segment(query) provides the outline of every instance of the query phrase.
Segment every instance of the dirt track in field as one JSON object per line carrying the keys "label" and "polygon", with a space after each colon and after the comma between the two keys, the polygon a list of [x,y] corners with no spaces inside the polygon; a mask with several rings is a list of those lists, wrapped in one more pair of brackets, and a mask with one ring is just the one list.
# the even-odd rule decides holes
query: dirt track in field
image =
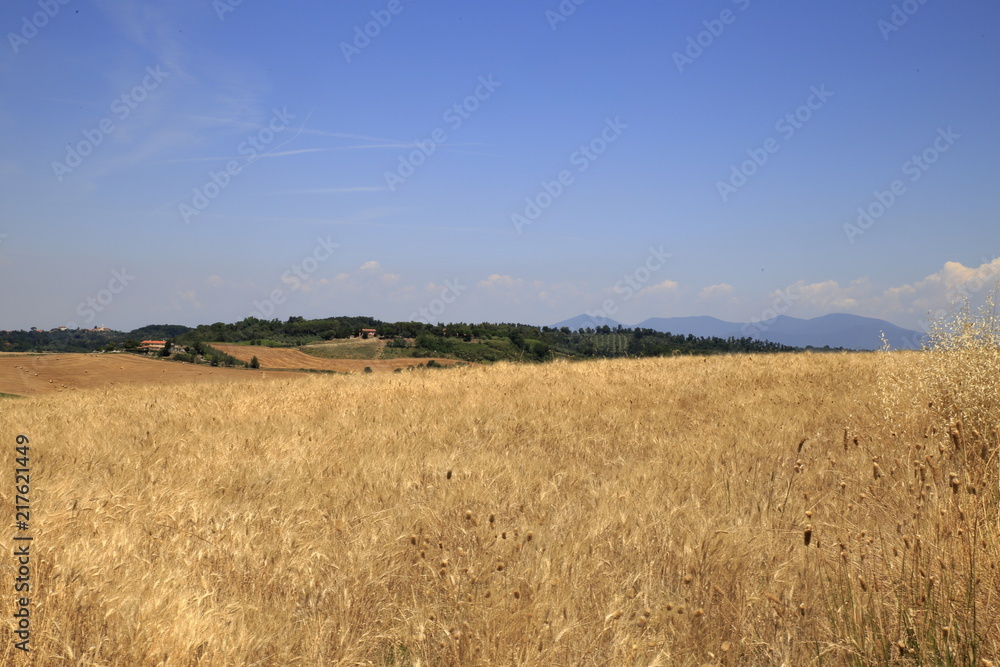
{"label": "dirt track in field", "polygon": [[[221,368],[161,360],[129,354],[96,354],[51,353],[47,354],[0,355],[0,393],[28,396],[49,393],[93,389],[108,385],[135,384],[160,384],[261,379],[265,375],[259,371]],[[290,373],[283,373],[279,377],[290,377]]]}
{"label": "dirt track in field", "polygon": [[[392,371],[398,368],[405,368],[429,362],[432,358],[400,358],[373,360],[353,359],[331,359],[315,357],[293,348],[273,348],[261,346],[253,346],[213,343],[212,347],[248,363],[256,355],[262,369],[307,369],[343,372],[363,372],[365,367],[370,367],[374,371]],[[434,360],[443,365],[452,365],[456,363],[454,359],[435,358]]]}

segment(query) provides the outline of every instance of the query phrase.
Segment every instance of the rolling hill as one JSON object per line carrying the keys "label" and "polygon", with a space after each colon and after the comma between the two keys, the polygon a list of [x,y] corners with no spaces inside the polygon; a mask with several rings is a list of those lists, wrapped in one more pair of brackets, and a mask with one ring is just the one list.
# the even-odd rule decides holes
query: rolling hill
{"label": "rolling hill", "polygon": [[[706,337],[735,338],[750,337],[796,347],[825,347],[864,350],[872,350],[881,348],[881,333],[884,332],[891,347],[895,349],[918,349],[924,336],[919,332],[899,327],[884,320],[840,313],[805,319],[781,316],[767,322],[751,323],[730,322],[706,316],[660,318],[650,318],[634,325],[621,325],[627,328],[644,328],[664,332]],[[553,325],[557,327],[567,326],[573,329],[607,325],[615,329],[620,324],[610,319],[598,320],[587,315],[581,315]]]}

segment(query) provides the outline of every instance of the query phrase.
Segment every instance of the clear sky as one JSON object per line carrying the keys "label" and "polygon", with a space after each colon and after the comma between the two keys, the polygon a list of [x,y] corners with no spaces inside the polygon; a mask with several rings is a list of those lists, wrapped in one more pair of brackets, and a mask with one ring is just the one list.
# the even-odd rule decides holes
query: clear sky
{"label": "clear sky", "polygon": [[371,315],[387,320],[502,321],[548,324],[586,312],[603,312],[628,325],[650,317],[706,315],[742,322],[772,311],[800,318],[847,311],[917,328],[926,312],[998,278],[1000,4],[990,0],[701,1],[517,0],[491,3],[462,0],[356,0],[351,2],[7,0],[0,13],[0,329],[104,325],[123,330],[151,323],[197,324],[260,317]]}

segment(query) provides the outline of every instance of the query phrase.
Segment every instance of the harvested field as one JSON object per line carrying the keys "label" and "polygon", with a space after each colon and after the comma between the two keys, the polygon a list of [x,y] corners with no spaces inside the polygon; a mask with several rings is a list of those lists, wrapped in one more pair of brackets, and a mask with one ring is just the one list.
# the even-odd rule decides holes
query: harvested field
{"label": "harvested field", "polygon": [[263,374],[259,371],[230,369],[173,362],[127,354],[83,354],[61,353],[57,354],[7,354],[0,356],[0,393],[26,396],[39,394],[81,390],[116,385],[165,384],[260,379]]}
{"label": "harvested field", "polygon": [[[240,360],[249,362],[255,355],[263,369],[301,369],[324,370],[340,372],[363,372],[365,367],[370,367],[374,371],[392,371],[398,368],[405,368],[429,362],[431,358],[358,359],[325,359],[306,354],[298,349],[212,343],[211,346]],[[453,365],[458,362],[454,359],[434,358],[433,360],[443,365]]]}
{"label": "harvested field", "polygon": [[372,360],[381,359],[387,342],[379,339],[356,339],[333,340],[305,345],[298,348],[308,355],[322,358],[339,359],[361,359]]}

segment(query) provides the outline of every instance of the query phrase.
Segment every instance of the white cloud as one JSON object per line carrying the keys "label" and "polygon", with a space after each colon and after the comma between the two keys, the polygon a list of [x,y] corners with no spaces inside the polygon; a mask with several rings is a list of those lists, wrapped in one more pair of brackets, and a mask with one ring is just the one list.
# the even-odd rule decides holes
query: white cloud
{"label": "white cloud", "polygon": [[151,305],[148,312],[179,311],[184,311],[191,307],[196,308],[202,308],[203,304],[198,299],[197,291],[193,289],[188,290],[178,290],[169,296],[169,305]]}
{"label": "white cloud", "polygon": [[680,286],[678,282],[667,279],[661,282],[642,289],[638,294],[640,296],[650,296],[672,294],[678,293]]}
{"label": "white cloud", "polygon": [[488,279],[479,282],[476,286],[487,289],[503,289],[507,290],[519,288],[525,284],[524,279],[516,279],[509,275],[491,274]]}
{"label": "white cloud", "polygon": [[539,300],[552,307],[561,309],[565,308],[568,303],[579,301],[585,294],[577,284],[566,282],[545,286],[538,293]]}
{"label": "white cloud", "polygon": [[700,299],[710,299],[723,297],[731,295],[734,291],[735,288],[731,285],[723,283],[705,287],[700,291],[699,296]]}
{"label": "white cloud", "polygon": [[178,293],[180,299],[190,304],[197,308],[201,308],[202,304],[198,301],[197,292],[194,288],[190,290],[182,291]]}
{"label": "white cloud", "polygon": [[370,260],[365,262],[354,271],[338,273],[330,277],[313,278],[300,283],[296,291],[313,295],[313,302],[324,301],[349,296],[357,298],[363,298],[365,303],[375,303],[383,300],[404,301],[414,298],[416,290],[412,286],[400,285],[403,279],[401,275],[386,271],[377,260]]}

